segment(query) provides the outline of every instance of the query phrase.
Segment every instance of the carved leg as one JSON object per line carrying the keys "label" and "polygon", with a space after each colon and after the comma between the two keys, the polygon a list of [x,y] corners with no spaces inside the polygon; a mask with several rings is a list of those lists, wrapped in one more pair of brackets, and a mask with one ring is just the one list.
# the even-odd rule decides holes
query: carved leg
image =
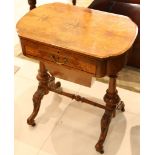
{"label": "carved leg", "polygon": [[105,112],[101,120],[101,132],[100,137],[96,145],[95,144],[96,151],[101,152],[99,153],[104,153],[103,146],[103,144],[105,140],[108,130],[110,123],[112,118],[115,113],[117,103],[119,103],[120,99],[117,93],[116,86],[116,76],[110,76],[109,87],[104,97],[104,101],[106,102],[106,106],[108,109],[110,108],[111,110],[105,110]]}
{"label": "carved leg", "polygon": [[34,108],[32,113],[28,119],[27,118],[27,123],[30,125],[35,126],[35,122],[34,120],[38,113],[40,107],[41,101],[44,95],[48,94],[49,91],[48,88],[47,84],[48,86],[49,74],[47,73],[47,69],[46,71],[44,64],[40,62],[40,68],[38,72],[37,78],[39,82],[39,85],[37,90],[33,96],[33,102]]}

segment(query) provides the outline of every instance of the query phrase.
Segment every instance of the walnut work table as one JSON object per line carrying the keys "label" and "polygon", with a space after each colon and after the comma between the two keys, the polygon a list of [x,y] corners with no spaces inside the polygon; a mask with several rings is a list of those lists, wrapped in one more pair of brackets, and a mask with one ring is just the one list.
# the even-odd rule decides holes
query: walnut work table
{"label": "walnut work table", "polygon": [[[132,45],[137,35],[137,26],[127,17],[110,13],[93,10],[61,3],[50,3],[38,7],[32,10],[19,20],[17,24],[17,29],[21,42],[23,54],[28,57],[36,59],[40,61],[40,66],[37,78],[39,81],[39,85],[37,90],[33,96],[34,109],[27,121],[28,124],[34,126],[35,124],[34,120],[39,110],[42,98],[51,91],[63,95],[67,96],[73,99],[105,109],[104,115],[101,120],[101,133],[98,141],[95,147],[98,152],[103,153],[103,144],[105,140],[111,120],[115,115],[116,109],[124,111],[124,103],[121,101],[116,89],[116,83],[117,73],[122,69],[126,62],[127,56],[127,51]],[[92,82],[92,77],[100,77],[109,76],[109,86],[104,97],[106,104],[105,106],[87,99],[83,97],[63,91],[60,82],[55,82],[55,76],[73,82],[90,87]]]}

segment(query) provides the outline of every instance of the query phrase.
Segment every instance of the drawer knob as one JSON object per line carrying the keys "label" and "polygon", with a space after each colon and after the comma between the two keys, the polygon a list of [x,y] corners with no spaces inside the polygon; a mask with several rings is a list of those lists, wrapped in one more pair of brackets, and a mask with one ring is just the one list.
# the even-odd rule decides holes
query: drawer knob
{"label": "drawer knob", "polygon": [[63,65],[67,63],[67,58],[64,58],[62,62],[59,61],[59,57],[55,58],[57,57],[54,55],[51,56],[51,57],[54,62],[59,65]]}

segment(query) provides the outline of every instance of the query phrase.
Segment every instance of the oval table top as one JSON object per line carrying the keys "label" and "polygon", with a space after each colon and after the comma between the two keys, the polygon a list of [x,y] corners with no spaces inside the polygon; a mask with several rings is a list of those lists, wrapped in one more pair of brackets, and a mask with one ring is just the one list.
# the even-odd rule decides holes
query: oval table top
{"label": "oval table top", "polygon": [[119,15],[114,14],[81,7],[73,6],[69,4],[57,3],[50,3],[38,7],[28,12],[25,16],[21,18],[17,24],[17,29],[19,36],[27,38],[47,44],[54,46],[60,47],[74,51],[80,53],[98,58],[108,58],[108,57],[120,55],[127,51],[132,45],[138,33],[138,29],[135,23],[131,21],[131,19],[125,16]]}

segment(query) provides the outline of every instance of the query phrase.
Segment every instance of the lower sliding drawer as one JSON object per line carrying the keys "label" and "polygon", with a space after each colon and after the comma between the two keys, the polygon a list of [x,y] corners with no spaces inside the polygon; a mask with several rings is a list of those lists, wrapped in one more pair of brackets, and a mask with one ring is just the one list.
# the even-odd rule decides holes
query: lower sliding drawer
{"label": "lower sliding drawer", "polygon": [[89,87],[91,87],[92,83],[94,82],[94,78],[93,78],[92,74],[79,70],[66,66],[61,66],[61,67],[58,65],[52,62],[50,63],[44,62],[45,65],[48,70],[53,76],[69,81],[82,85]]}

